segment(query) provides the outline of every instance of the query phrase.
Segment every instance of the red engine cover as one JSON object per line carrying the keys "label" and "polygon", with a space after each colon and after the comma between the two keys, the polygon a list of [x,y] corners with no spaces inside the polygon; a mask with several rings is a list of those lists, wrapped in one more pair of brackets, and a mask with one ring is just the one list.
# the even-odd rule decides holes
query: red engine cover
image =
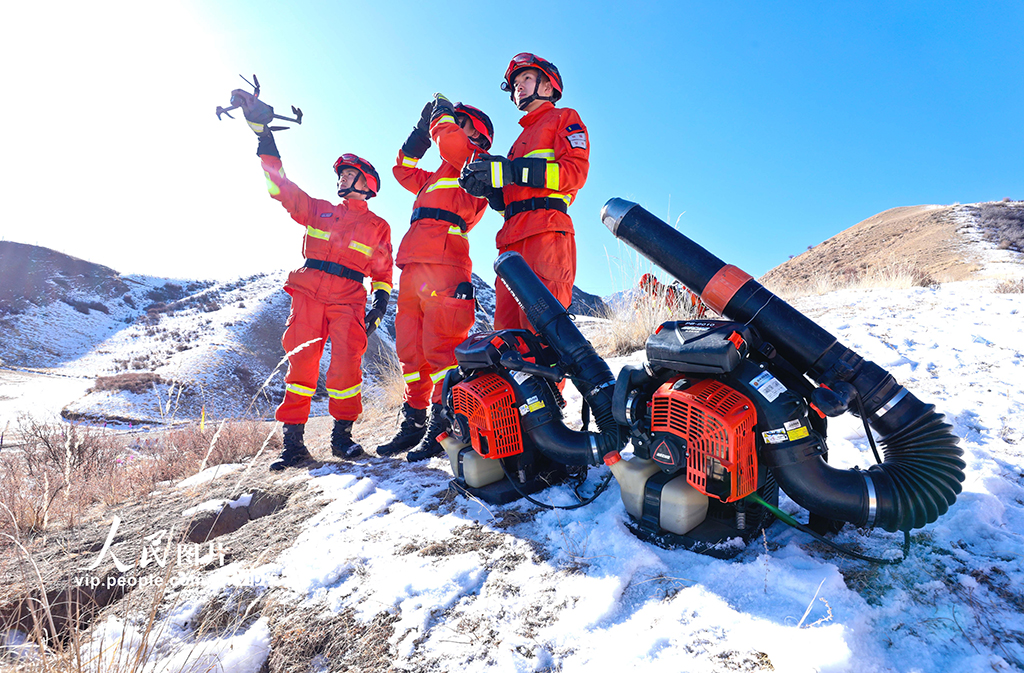
{"label": "red engine cover", "polygon": [[757,418],[755,407],[746,396],[714,379],[704,379],[682,389],[674,389],[676,382],[685,381],[684,376],[670,380],[661,386],[651,398],[651,432],[668,432],[684,439],[687,447],[687,481],[701,492],[727,502],[742,499],[757,489],[758,471],[754,428]]}
{"label": "red engine cover", "polygon": [[488,373],[460,382],[452,388],[454,414],[467,418],[472,447],[481,456],[494,459],[509,457],[523,452],[522,436],[519,419],[519,412],[515,404],[515,396],[510,384],[506,380],[494,373]]}

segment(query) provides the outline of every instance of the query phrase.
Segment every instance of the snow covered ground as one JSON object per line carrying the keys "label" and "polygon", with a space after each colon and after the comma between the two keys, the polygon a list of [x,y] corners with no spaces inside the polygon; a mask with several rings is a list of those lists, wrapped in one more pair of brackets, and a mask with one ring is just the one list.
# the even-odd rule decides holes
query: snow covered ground
{"label": "snow covered ground", "polygon": [[[349,610],[371,635],[371,622],[383,612],[394,616],[387,637],[394,670],[499,672],[624,670],[661,671],[1007,671],[1024,669],[1024,439],[1024,315],[1021,294],[993,294],[995,281],[985,280],[906,290],[849,290],[795,301],[794,305],[859,354],[887,369],[916,395],[947,415],[962,443],[968,468],[963,492],[945,517],[913,534],[910,558],[900,565],[882,566],[847,558],[778,522],[731,561],[656,547],[636,539],[626,527],[627,517],[615,483],[590,506],[570,511],[544,511],[522,502],[502,507],[443,497],[449,476],[446,460],[435,459],[426,467],[372,458],[288,473],[281,479],[301,481],[320,508],[282,555],[257,561],[260,549],[241,551],[236,561],[172,588],[153,670],[259,671],[272,649],[272,624],[255,614],[245,629],[219,638],[196,638],[193,619],[213,597],[243,596],[242,591],[279,592],[298,610],[329,617]],[[867,466],[874,462],[859,420],[848,416],[830,420],[830,462],[838,467]],[[898,556],[902,535],[846,528],[835,539],[870,556]],[[139,623],[110,619],[96,627],[108,646],[118,638],[134,648],[142,642]],[[576,500],[567,486],[541,491],[539,499],[566,506]],[[309,670],[341,670],[340,664],[320,657],[308,662]],[[804,520],[807,514],[785,497],[782,508]],[[640,353],[611,362],[612,369],[643,359]],[[592,468],[590,482],[595,485],[606,468]],[[569,387],[570,408],[578,408],[579,396]]]}

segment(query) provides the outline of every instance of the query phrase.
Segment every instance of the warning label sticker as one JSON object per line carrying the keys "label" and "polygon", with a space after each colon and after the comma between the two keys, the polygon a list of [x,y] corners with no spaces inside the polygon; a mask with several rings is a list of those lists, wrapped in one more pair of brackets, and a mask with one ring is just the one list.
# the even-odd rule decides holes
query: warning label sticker
{"label": "warning label sticker", "polygon": [[750,385],[756,389],[761,395],[770,402],[774,402],[781,394],[787,391],[786,387],[768,372],[763,372],[750,381]]}
{"label": "warning label sticker", "polygon": [[776,429],[763,432],[762,436],[766,444],[779,444],[790,440],[788,434],[784,429]]}
{"label": "warning label sticker", "polygon": [[804,438],[809,435],[808,429],[805,427],[801,427],[794,430],[790,430],[788,433],[788,437],[791,441]]}

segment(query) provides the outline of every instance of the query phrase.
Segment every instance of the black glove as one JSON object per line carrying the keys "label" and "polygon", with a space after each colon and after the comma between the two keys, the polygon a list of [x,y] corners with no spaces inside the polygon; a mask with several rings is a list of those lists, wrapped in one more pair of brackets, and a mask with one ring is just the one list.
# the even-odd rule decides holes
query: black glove
{"label": "black glove", "polygon": [[429,133],[429,126],[432,112],[435,104],[433,100],[426,104],[421,112],[420,118],[402,147],[402,151],[406,156],[418,159],[422,158],[431,145],[431,139]]}
{"label": "black glove", "polygon": [[490,208],[500,213],[504,211],[506,206],[504,198],[503,190],[492,190],[490,194],[486,195],[487,202]]}
{"label": "black glove", "polygon": [[405,156],[417,159],[421,159],[430,147],[431,141],[429,134],[416,126],[412,130],[408,138],[402,146],[402,152]]}
{"label": "black glove", "polygon": [[240,89],[232,91],[230,101],[232,105],[236,105],[242,109],[244,117],[252,130],[259,136],[270,132],[267,126],[273,119],[273,108],[257,98],[252,94]]}
{"label": "black glove", "polygon": [[511,181],[518,185],[536,188],[543,188],[546,184],[546,179],[547,161],[542,158],[533,158],[521,157],[511,161],[511,173],[510,177]]}
{"label": "black glove", "polygon": [[477,160],[469,163],[464,167],[458,183],[472,196],[486,197],[495,189],[499,190],[503,187],[513,183],[512,175],[513,163],[506,158],[501,156],[484,154],[479,156]]}
{"label": "black glove", "polygon": [[416,128],[421,130],[429,135],[429,127],[434,107],[435,107],[435,100],[430,100],[422,109],[420,118],[416,125]]}
{"label": "black glove", "polygon": [[454,107],[450,100],[442,94],[436,92],[430,121],[432,122],[438,118],[446,114],[454,115]]}
{"label": "black glove", "polygon": [[386,290],[380,289],[375,291],[373,296],[372,307],[366,314],[365,319],[366,333],[368,337],[378,328],[386,312],[390,296]]}
{"label": "black glove", "polygon": [[257,155],[267,155],[281,158],[278,150],[272,133],[269,130],[258,136],[258,142]]}

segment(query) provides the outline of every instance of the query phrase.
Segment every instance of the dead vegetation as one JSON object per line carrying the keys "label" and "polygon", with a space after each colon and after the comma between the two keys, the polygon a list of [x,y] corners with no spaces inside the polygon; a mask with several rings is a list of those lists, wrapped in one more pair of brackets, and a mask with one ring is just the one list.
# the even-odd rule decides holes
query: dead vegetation
{"label": "dead vegetation", "polygon": [[[18,443],[10,450],[0,453],[0,509],[0,533],[26,535],[51,533],[55,528],[75,526],[95,506],[113,506],[152,492],[160,482],[182,478],[197,471],[199,467],[237,462],[256,453],[263,445],[270,426],[263,422],[245,421],[206,425],[190,424],[164,433],[126,434],[104,429],[77,425],[41,423],[29,417],[21,417],[14,433]],[[280,436],[274,436],[265,449],[272,452],[280,448]]]}

